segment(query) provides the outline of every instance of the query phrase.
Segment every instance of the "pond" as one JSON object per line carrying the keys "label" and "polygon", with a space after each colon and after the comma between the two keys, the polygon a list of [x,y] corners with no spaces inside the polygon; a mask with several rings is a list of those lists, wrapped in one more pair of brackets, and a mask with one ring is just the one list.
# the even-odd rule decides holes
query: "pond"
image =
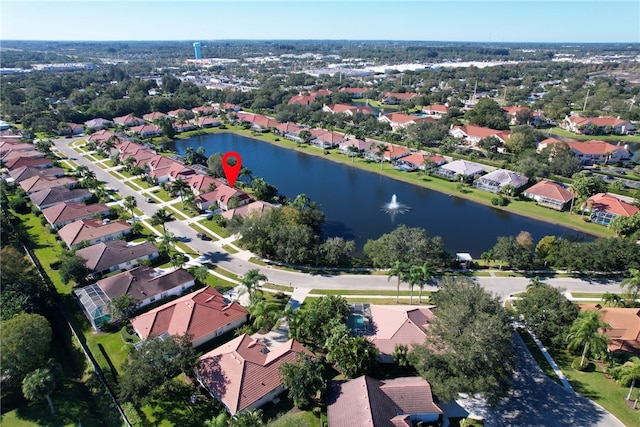
{"label": "pond", "polygon": [[[243,165],[252,170],[254,176],[261,177],[278,188],[280,193],[292,199],[302,192],[316,202],[326,215],[326,222],[323,228],[324,237],[340,236],[355,241],[359,251],[368,239],[375,239],[395,229],[399,224],[426,229],[429,236],[441,236],[447,252],[470,252],[474,258],[479,258],[482,253],[495,245],[498,236],[516,235],[521,231],[529,231],[536,242],[546,235],[592,240],[592,237],[568,228],[532,219],[417,186],[301,152],[284,148],[262,141],[230,133],[199,136],[175,142],[177,152],[183,154],[187,147],[197,148],[203,146],[208,156],[217,152],[237,151],[242,158]],[[393,214],[384,210],[385,205],[391,202],[394,195],[398,203],[408,206],[406,212]]]}

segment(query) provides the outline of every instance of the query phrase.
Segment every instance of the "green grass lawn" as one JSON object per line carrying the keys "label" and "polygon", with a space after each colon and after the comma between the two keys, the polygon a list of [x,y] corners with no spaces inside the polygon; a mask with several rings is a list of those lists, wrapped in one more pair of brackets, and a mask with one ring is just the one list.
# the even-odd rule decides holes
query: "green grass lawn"
{"label": "green grass lawn", "polygon": [[156,189],[151,191],[152,197],[159,199],[164,202],[168,202],[176,198],[172,196],[167,192],[161,188]]}
{"label": "green grass lawn", "polygon": [[[343,289],[339,290],[323,289],[312,289],[309,294],[320,295],[361,295],[368,296],[372,295],[379,296],[396,296],[397,291],[393,290],[353,290]],[[404,296],[409,297],[411,293],[409,290],[401,289],[400,292],[400,296]],[[433,292],[424,291],[422,295],[424,300],[428,298]],[[414,300],[416,300],[420,291],[416,288],[414,291]]]}
{"label": "green grass lawn", "polygon": [[208,229],[212,232],[221,237],[221,238],[225,238],[230,237],[230,233],[225,229],[219,226],[215,221],[206,219],[204,219],[199,221],[199,224]]}
{"label": "green grass lawn", "polygon": [[599,404],[613,414],[627,426],[640,426],[640,413],[629,408],[625,401],[629,388],[618,385],[604,373],[602,367],[597,364],[592,372],[580,372],[570,367],[571,363],[575,357],[565,351],[550,350],[551,356],[558,365],[569,381],[575,391]]}
{"label": "green grass lawn", "polygon": [[239,251],[232,247],[233,246],[227,245],[223,245],[222,248],[226,251],[231,254],[235,254],[239,252]]}
{"label": "green grass lawn", "polygon": [[615,144],[619,142],[640,142],[640,135],[586,135],[576,134],[559,127],[555,127],[551,129],[552,133],[559,136],[566,137],[576,140],[588,141],[593,140],[597,140],[606,141]]}
{"label": "green grass lawn", "polygon": [[139,178],[136,178],[132,181],[140,187],[146,189],[150,188],[151,186],[145,181]]}

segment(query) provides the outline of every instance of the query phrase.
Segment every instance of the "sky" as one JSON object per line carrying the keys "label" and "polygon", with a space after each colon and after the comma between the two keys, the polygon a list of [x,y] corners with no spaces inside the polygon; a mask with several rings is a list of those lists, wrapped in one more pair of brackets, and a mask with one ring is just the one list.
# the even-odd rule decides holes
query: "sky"
{"label": "sky", "polygon": [[583,43],[611,42],[640,43],[640,0],[498,0],[494,1],[478,0],[348,0],[338,1],[286,0],[282,1],[262,0],[112,0],[108,1],[90,0],[0,0],[0,40],[76,40],[99,41],[126,40],[177,40],[200,41],[238,39],[255,39],[400,40],[482,42],[560,42]]}

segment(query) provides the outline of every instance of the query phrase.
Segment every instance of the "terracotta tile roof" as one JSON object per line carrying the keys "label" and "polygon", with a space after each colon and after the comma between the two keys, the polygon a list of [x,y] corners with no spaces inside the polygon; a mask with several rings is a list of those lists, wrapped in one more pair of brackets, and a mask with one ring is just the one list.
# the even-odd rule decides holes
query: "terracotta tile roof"
{"label": "terracotta tile roof", "polygon": [[367,376],[363,376],[349,381],[332,381],[329,388],[327,408],[328,424],[332,427],[390,427],[407,425],[407,416],[413,414],[432,414],[436,417],[443,413],[439,406],[434,403],[430,385],[424,379],[417,377],[399,378],[381,381]]}
{"label": "terracotta tile roof", "polygon": [[151,124],[144,124],[140,125],[131,127],[130,131],[133,132],[141,134],[152,133],[159,133],[163,132],[161,128],[155,125]]}
{"label": "terracotta tile roof", "polygon": [[58,203],[76,200],[86,200],[92,197],[92,193],[85,189],[69,189],[65,187],[55,187],[50,189],[47,189],[28,195],[33,205],[37,206],[41,209],[43,209]]}
{"label": "terracotta tile roof", "polygon": [[79,244],[85,241],[93,242],[101,239],[120,234],[125,234],[131,231],[131,226],[123,220],[119,221],[113,221],[105,224],[101,219],[82,219],[66,225],[60,229],[58,233],[60,237],[70,248]]}
{"label": "terracotta tile roof", "polygon": [[614,117],[609,116],[595,117],[583,117],[575,115],[567,117],[567,120],[576,125],[581,125],[579,126],[587,125],[592,123],[599,127],[614,126],[623,125],[621,124],[630,123],[626,120],[622,120]]}
{"label": "terracotta tile roof", "polygon": [[526,110],[530,110],[530,108],[529,107],[511,106],[505,106],[501,108],[507,115],[514,116],[520,112]]}
{"label": "terracotta tile roof", "polygon": [[439,104],[431,104],[422,108],[423,111],[431,111],[436,112],[442,114],[447,114],[449,111],[449,107]]}
{"label": "terracotta tile roof", "polygon": [[410,100],[418,96],[418,95],[419,94],[410,92],[404,93],[385,92],[387,93],[384,93],[383,98],[387,98],[392,97],[396,98],[396,99],[405,101],[406,100]]}
{"label": "terracotta tile roof", "polygon": [[224,183],[208,175],[200,174],[195,174],[188,178],[187,182],[194,192],[197,194],[201,192],[205,192],[212,191],[216,186],[225,184]]}
{"label": "terracotta tile roof", "polygon": [[203,117],[200,117],[195,120],[195,124],[198,126],[219,125],[220,121],[214,118],[208,117]]}
{"label": "terracotta tile roof", "polygon": [[51,225],[74,220],[89,218],[98,214],[105,215],[109,214],[109,206],[100,203],[88,205],[82,202],[62,202],[42,210],[43,215]]}
{"label": "terracotta tile roof", "polygon": [[9,170],[12,170],[24,166],[45,167],[53,165],[52,160],[44,157],[19,156],[11,159],[7,159],[4,163],[5,167]]}
{"label": "terracotta tile roof", "polygon": [[234,209],[230,209],[226,211],[221,214],[224,218],[231,219],[235,216],[239,216],[243,217],[253,213],[260,214],[271,209],[275,206],[267,202],[261,201],[255,201],[248,204],[239,207]]}
{"label": "terracotta tile roof", "polygon": [[568,202],[574,198],[573,194],[562,186],[562,185],[556,182],[547,180],[542,180],[526,190],[526,193],[551,199],[560,201],[564,203]]}
{"label": "terracotta tile roof", "polygon": [[502,131],[483,127],[475,125],[468,125],[466,126],[454,126],[452,130],[458,129],[462,132],[468,137],[484,139],[493,136],[500,138],[504,141],[510,136],[510,131]]}
{"label": "terracotta tile roof", "polygon": [[102,271],[110,269],[125,262],[147,257],[154,254],[158,254],[158,248],[151,242],[143,242],[138,244],[132,245],[125,241],[117,239],[111,241],[98,243],[88,247],[77,250],[76,254],[86,260],[87,267],[93,271]]}
{"label": "terracotta tile roof", "polygon": [[61,177],[35,175],[20,182],[20,187],[27,193],[31,193],[55,187],[70,187],[78,183],[75,178],[65,176]]}
{"label": "terracotta tile roof", "polygon": [[340,88],[339,91],[340,92],[354,93],[359,94],[363,94],[372,90],[369,88],[356,88],[346,87],[344,88]]}
{"label": "terracotta tile roof", "polygon": [[620,151],[624,158],[629,156],[629,151],[625,148],[621,146],[617,146],[604,141],[596,140],[592,140],[584,142],[576,141],[572,141],[567,143],[571,149],[580,153],[585,154],[594,154],[603,156],[607,153],[611,152]]}
{"label": "terracotta tile roof", "polygon": [[444,163],[445,159],[444,157],[438,155],[434,155],[430,156],[424,154],[418,153],[414,153],[407,156],[401,158],[402,162],[410,163],[418,167],[424,167],[424,161],[428,159],[432,161],[436,165]]}
{"label": "terracotta tile roof", "polygon": [[194,280],[193,276],[183,269],[179,269],[164,273],[159,272],[152,268],[147,266],[140,266],[113,276],[108,277],[101,280],[96,283],[109,298],[112,299],[128,294],[140,301],[162,294],[182,285],[189,286],[193,285]]}
{"label": "terracotta tile roof", "polygon": [[609,212],[621,216],[632,216],[637,213],[640,209],[613,196],[607,193],[598,193],[587,200],[591,205],[592,209]]}
{"label": "terracotta tile roof", "polygon": [[611,351],[622,350],[636,355],[640,355],[640,309],[636,308],[604,307],[600,305],[586,304],[580,304],[580,308],[589,310],[598,309],[601,314],[601,319],[606,323],[610,325],[610,329],[605,330],[605,334],[612,340],[608,346]]}
{"label": "terracotta tile roof", "polygon": [[143,119],[149,122],[152,122],[158,119],[164,119],[168,117],[167,114],[160,112],[154,112],[143,115]]}
{"label": "terracotta tile roof", "polygon": [[340,147],[345,147],[354,146],[360,151],[364,151],[369,150],[371,146],[371,142],[368,142],[364,140],[358,139],[349,139],[351,140],[344,141],[339,144]]}
{"label": "terracotta tile roof", "polygon": [[414,115],[410,115],[403,113],[389,113],[384,116],[390,123],[405,124],[424,122],[436,122],[436,120],[430,117],[419,117]]}
{"label": "terracotta tile roof", "polygon": [[160,335],[167,332],[171,335],[182,335],[186,333],[193,335],[192,341],[196,341],[203,337],[223,328],[228,324],[247,317],[248,312],[236,302],[229,302],[216,290],[210,287],[206,287],[198,291],[189,294],[154,309],[130,320],[132,325],[144,341],[151,335]]}
{"label": "terracotta tile roof", "polygon": [[191,109],[192,112],[196,114],[200,113],[204,115],[209,115],[214,113],[217,111],[215,107],[209,106],[199,106],[201,107],[196,107]]}
{"label": "terracotta tile roof", "polygon": [[232,415],[250,406],[266,395],[280,387],[282,383],[278,369],[282,363],[287,362],[291,363],[295,361],[298,353],[303,353],[313,356],[311,352],[295,340],[290,340],[269,351],[263,342],[256,340],[248,335],[244,334],[202,356],[196,373],[203,385],[227,407]]}
{"label": "terracotta tile roof", "polygon": [[297,135],[300,131],[305,130],[301,126],[296,123],[286,122],[288,123],[281,123],[276,126],[277,130],[283,133],[289,133]]}
{"label": "terracotta tile roof", "polygon": [[113,121],[118,124],[125,126],[138,125],[145,122],[144,121],[144,120],[138,117],[137,117],[132,113],[127,115],[114,118]]}
{"label": "terracotta tile roof", "polygon": [[60,177],[65,175],[65,170],[59,167],[54,167],[46,168],[30,166],[24,166],[17,168],[15,168],[9,172],[9,176],[14,179],[15,182],[19,182],[34,176],[45,176]]}
{"label": "terracotta tile roof", "polygon": [[370,305],[371,319],[373,326],[374,334],[367,337],[379,350],[382,355],[391,355],[397,344],[402,344],[407,345],[410,349],[412,344],[424,344],[426,337],[426,329],[429,322],[436,317],[431,310],[434,306],[422,307],[424,306],[396,306]]}

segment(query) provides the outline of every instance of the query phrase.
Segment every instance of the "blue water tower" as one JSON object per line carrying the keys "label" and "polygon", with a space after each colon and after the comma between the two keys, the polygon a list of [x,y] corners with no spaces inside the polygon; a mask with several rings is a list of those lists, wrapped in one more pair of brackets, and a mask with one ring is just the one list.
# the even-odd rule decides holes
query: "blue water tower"
{"label": "blue water tower", "polygon": [[201,43],[199,42],[194,42],[193,45],[195,53],[195,59],[200,59],[202,58],[201,53]]}

